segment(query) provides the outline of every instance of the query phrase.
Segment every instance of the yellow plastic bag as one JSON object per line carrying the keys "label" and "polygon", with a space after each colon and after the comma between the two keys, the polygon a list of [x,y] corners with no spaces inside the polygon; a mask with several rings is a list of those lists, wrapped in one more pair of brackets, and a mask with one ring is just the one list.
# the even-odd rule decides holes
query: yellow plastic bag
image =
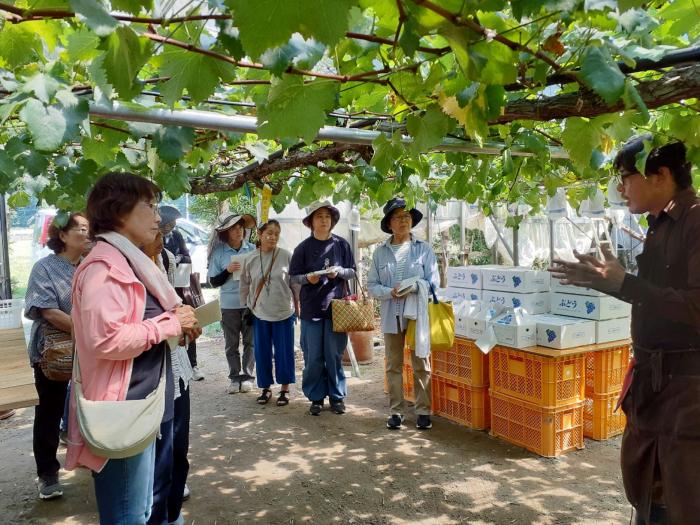
{"label": "yellow plastic bag", "polygon": [[[433,299],[429,301],[428,306],[430,333],[431,350],[447,350],[453,347],[455,334],[455,326],[452,302],[439,302],[433,291]],[[408,320],[405,344],[411,349],[415,349],[415,320]]]}

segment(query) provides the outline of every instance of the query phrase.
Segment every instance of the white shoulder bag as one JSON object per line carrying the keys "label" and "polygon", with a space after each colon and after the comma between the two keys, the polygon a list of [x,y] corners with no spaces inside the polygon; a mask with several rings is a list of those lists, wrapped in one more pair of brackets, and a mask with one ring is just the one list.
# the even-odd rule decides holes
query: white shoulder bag
{"label": "white shoulder bag", "polygon": [[96,401],[86,399],[83,394],[78,356],[76,351],[74,359],[73,386],[75,391],[78,423],[80,432],[91,452],[100,457],[115,459],[131,457],[140,453],[153,443],[158,435],[165,408],[166,368],[165,353],[158,387],[144,399],[115,401]]}

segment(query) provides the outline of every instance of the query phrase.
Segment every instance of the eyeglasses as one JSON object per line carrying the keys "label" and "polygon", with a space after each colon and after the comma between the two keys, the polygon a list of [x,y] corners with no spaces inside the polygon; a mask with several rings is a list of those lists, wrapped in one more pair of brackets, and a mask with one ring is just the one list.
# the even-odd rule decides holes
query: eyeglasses
{"label": "eyeglasses", "polygon": [[87,228],[72,228],[68,231],[73,231],[78,233],[82,235],[86,235],[89,233],[89,229]]}
{"label": "eyeglasses", "polygon": [[143,205],[149,208],[155,214],[159,214],[158,205],[158,203],[154,203],[145,201],[141,201]]}
{"label": "eyeglasses", "polygon": [[403,221],[404,220],[411,220],[412,218],[411,214],[409,213],[406,213],[402,214],[398,214],[392,215],[391,220]]}
{"label": "eyeglasses", "polygon": [[620,172],[616,174],[613,178],[613,179],[618,185],[623,184],[624,184],[625,179],[629,177],[639,173],[640,172],[636,172],[624,171],[625,172]]}

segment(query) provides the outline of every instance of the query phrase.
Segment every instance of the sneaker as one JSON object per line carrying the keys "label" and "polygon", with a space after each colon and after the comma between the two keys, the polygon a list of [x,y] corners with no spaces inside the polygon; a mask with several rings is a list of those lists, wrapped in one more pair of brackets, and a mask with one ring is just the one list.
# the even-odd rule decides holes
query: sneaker
{"label": "sneaker", "polygon": [[343,399],[339,400],[331,401],[331,409],[334,413],[339,414],[344,414],[346,410],[346,408]]}
{"label": "sneaker", "polygon": [[416,428],[417,428],[421,430],[426,430],[432,428],[432,424],[431,419],[429,415],[418,415],[417,418],[416,424]]}
{"label": "sneaker", "polygon": [[183,492],[182,501],[186,501],[187,500],[190,498],[190,490],[187,484],[185,484]]}
{"label": "sneaker", "polygon": [[38,497],[42,500],[49,500],[58,498],[63,495],[63,488],[58,479],[58,475],[41,478],[38,479]]}
{"label": "sneaker", "polygon": [[199,381],[204,380],[205,376],[196,366],[192,368],[193,372],[193,376],[192,379],[195,381]]}
{"label": "sneaker", "polygon": [[404,418],[401,414],[392,414],[387,420],[386,425],[388,429],[395,430],[400,429],[402,424],[403,424]]}
{"label": "sneaker", "polygon": [[232,380],[228,388],[227,389],[227,393],[230,394],[235,394],[239,392],[240,390],[240,384],[238,381],[234,381]]}
{"label": "sneaker", "polygon": [[253,381],[251,380],[245,380],[240,383],[240,392],[243,393],[251,392],[253,389]]}
{"label": "sneaker", "polygon": [[323,407],[323,400],[319,401],[313,401],[311,405],[309,410],[310,414],[316,416],[320,415],[321,411]]}

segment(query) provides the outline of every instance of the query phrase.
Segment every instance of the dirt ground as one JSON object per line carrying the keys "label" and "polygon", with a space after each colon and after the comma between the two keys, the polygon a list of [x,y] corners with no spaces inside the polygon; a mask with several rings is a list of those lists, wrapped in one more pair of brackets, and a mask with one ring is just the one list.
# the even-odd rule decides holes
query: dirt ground
{"label": "dirt ground", "polygon": [[[183,505],[186,524],[438,524],[628,524],[631,512],[623,494],[619,466],[619,438],[603,443],[586,440],[586,449],[555,459],[544,459],[489,436],[487,432],[472,431],[435,416],[432,431],[416,431],[412,412],[407,417],[409,425],[397,433],[386,430],[384,423],[389,402],[383,391],[381,355],[370,365],[363,366],[363,377],[349,379],[348,412],[340,417],[325,409],[319,418],[308,415],[308,403],[297,388],[288,407],[260,406],[255,403],[257,393],[226,395],[226,367],[221,338],[212,338],[200,344],[199,361],[207,379],[192,385],[192,407],[189,485],[193,496]],[[31,449],[32,409],[22,409],[16,416],[0,423],[0,522],[10,524],[98,524],[91,477],[86,471],[60,472],[66,487],[64,498],[47,502],[36,500],[34,465]]]}

